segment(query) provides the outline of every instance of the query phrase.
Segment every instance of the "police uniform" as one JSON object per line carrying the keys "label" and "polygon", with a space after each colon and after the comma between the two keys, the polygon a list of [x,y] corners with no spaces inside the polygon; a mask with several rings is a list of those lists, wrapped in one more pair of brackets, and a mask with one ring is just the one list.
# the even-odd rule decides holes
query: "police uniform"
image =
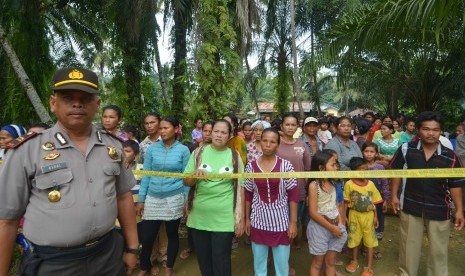
{"label": "police uniform", "polygon": [[[124,275],[124,267],[122,263],[123,242],[121,237],[114,233],[115,221],[117,217],[117,197],[131,190],[136,182],[131,170],[125,168],[123,161],[124,157],[121,142],[110,134],[93,127],[87,142],[87,151],[84,155],[57,122],[55,126],[38,134],[29,134],[7,153],[8,159],[0,172],[0,220],[17,220],[24,214],[23,234],[37,252],[51,253],[72,252],[68,254],[59,254],[51,261],[52,265],[39,260],[43,265],[37,266],[40,275],[54,275],[65,270],[66,275]],[[119,264],[113,272],[91,271],[83,271],[79,264],[66,267],[66,263],[76,258],[83,258],[90,254],[92,260],[102,252],[108,255],[104,258],[119,258]],[[96,264],[94,269],[103,269]],[[85,251],[89,254],[81,253]]]}

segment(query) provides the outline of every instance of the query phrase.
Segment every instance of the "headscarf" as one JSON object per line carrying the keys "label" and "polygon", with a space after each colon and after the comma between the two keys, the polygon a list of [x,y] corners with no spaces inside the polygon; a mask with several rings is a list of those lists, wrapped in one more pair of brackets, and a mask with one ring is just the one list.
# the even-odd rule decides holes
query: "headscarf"
{"label": "headscarf", "polygon": [[270,128],[271,126],[272,125],[268,122],[263,120],[258,120],[254,122],[251,127],[253,129],[255,129],[256,126],[261,125],[262,125],[264,129]]}
{"label": "headscarf", "polygon": [[1,131],[5,131],[9,133],[13,138],[14,139],[18,138],[18,137],[23,135],[26,134],[26,129],[23,127],[18,125],[10,124],[11,125],[7,125],[1,128]]}

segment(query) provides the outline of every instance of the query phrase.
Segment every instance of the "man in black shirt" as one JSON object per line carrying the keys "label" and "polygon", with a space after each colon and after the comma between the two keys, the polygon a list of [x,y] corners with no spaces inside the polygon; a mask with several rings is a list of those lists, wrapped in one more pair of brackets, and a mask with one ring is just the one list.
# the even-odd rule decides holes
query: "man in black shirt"
{"label": "man in black shirt", "polygon": [[[392,182],[392,203],[395,213],[400,212],[401,223],[400,228],[401,239],[399,245],[399,264],[402,275],[417,275],[421,252],[424,228],[426,225],[428,235],[429,247],[427,267],[427,275],[448,275],[447,259],[450,230],[450,220],[451,200],[456,207],[455,222],[455,230],[462,230],[465,221],[463,216],[462,195],[462,187],[465,183],[465,179],[460,178],[436,178],[406,179],[405,184],[401,186],[401,178],[394,178]],[[419,139],[402,145],[397,151],[391,162],[391,168],[396,169],[406,168],[413,169],[458,168],[462,167],[461,161],[453,151],[445,147],[438,141],[443,127],[442,117],[430,111],[419,114],[416,124],[418,131]]]}

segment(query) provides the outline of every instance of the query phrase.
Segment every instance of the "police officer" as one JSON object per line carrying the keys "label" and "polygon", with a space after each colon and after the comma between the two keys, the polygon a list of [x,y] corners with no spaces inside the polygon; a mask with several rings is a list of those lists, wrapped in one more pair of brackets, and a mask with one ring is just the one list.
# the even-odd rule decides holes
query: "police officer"
{"label": "police officer", "polygon": [[[100,99],[98,95],[98,78],[94,72],[77,68],[68,68],[56,71],[53,81],[53,94],[49,100],[51,111],[56,115],[57,121],[55,126],[38,134],[32,133],[14,141],[7,153],[8,160],[0,171],[0,276],[7,275],[19,220],[24,216],[23,232],[26,239],[26,250],[20,268],[22,275],[119,275],[129,274],[136,265],[139,249],[134,206],[131,189],[135,184],[135,179],[131,171],[125,168],[121,142],[110,134],[95,128],[91,123],[100,106]],[[114,231],[115,219],[119,220],[124,238]]]}

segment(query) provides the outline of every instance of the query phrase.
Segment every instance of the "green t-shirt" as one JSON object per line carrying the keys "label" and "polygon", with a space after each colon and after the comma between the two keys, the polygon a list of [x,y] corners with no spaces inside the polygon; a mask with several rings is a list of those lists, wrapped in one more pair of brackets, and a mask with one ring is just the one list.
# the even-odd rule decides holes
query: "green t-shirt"
{"label": "green t-shirt", "polygon": [[[187,226],[195,229],[218,232],[234,232],[234,217],[233,206],[234,196],[233,179],[206,179],[197,181],[197,191],[193,202],[193,206],[187,221]],[[203,149],[198,167],[203,169],[207,174],[232,173],[234,169],[233,165],[232,152],[229,148],[223,151],[214,150],[209,144]],[[193,173],[195,169],[194,153],[192,153],[189,161],[185,169],[185,173]],[[244,172],[244,166],[239,157],[238,172]],[[239,183],[243,186],[243,180]]]}

